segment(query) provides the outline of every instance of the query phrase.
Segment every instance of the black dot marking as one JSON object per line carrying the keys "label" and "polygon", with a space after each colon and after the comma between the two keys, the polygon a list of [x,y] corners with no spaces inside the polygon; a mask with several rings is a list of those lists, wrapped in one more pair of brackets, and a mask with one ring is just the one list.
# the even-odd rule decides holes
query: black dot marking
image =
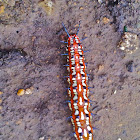
{"label": "black dot marking", "polygon": [[84,101],[87,103],[89,101],[85,99]]}
{"label": "black dot marking", "polygon": [[89,117],[89,114],[86,114],[86,117]]}
{"label": "black dot marking", "polygon": [[76,118],[79,119],[79,115],[76,115]]}
{"label": "black dot marking", "polygon": [[88,131],[89,134],[93,132],[89,131]]}
{"label": "black dot marking", "polygon": [[73,89],[77,89],[76,85],[74,88],[73,86]]}
{"label": "black dot marking", "polygon": [[84,89],[86,89],[86,86],[83,86]]}
{"label": "black dot marking", "polygon": [[76,78],[76,75],[73,75],[73,78]]}
{"label": "black dot marking", "polygon": [[85,77],[85,74],[82,74],[82,77]]}
{"label": "black dot marking", "polygon": [[83,133],[79,133],[80,136],[83,136]]}
{"label": "black dot marking", "polygon": [[75,36],[71,38],[74,40],[75,38]]}

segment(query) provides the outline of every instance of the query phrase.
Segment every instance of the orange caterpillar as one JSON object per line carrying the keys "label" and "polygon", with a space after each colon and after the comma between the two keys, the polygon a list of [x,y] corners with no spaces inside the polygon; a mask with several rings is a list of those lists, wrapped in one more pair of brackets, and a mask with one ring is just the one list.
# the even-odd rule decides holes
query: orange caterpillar
{"label": "orange caterpillar", "polygon": [[[85,73],[86,66],[84,61],[83,50],[79,37],[77,36],[78,32],[79,32],[79,27],[77,33],[77,34],[71,35],[68,33],[63,23],[62,24],[69,37],[68,40],[68,42],[64,42],[64,43],[68,43],[67,49],[66,49],[68,52],[68,58],[67,60],[69,64],[67,65],[67,69],[70,74],[69,73],[68,79],[67,79],[70,86],[69,90],[68,88],[68,93],[70,97],[69,107],[72,112],[71,122],[72,122],[74,129],[75,133],[74,136],[75,136],[77,140],[93,140],[93,129],[91,125],[91,118],[92,118],[91,114],[89,110],[90,103],[89,102],[88,96],[89,92],[87,82],[88,78],[86,72]],[[80,28],[80,23],[79,26]]]}

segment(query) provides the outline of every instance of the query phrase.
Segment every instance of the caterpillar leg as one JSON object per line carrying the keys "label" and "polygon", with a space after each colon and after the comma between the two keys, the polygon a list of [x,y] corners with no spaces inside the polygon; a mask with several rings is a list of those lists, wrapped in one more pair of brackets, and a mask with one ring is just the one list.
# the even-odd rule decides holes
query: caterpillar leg
{"label": "caterpillar leg", "polygon": [[85,38],[84,38],[80,40],[81,42],[87,38],[86,36]]}
{"label": "caterpillar leg", "polygon": [[62,41],[60,41],[60,42],[68,44],[68,42]]}
{"label": "caterpillar leg", "polygon": [[68,37],[70,37],[70,36],[63,22],[62,21],[62,26],[64,27],[66,34],[67,32]]}
{"label": "caterpillar leg", "polygon": [[78,35],[80,27],[81,21],[80,19],[79,24],[79,25],[76,35]]}

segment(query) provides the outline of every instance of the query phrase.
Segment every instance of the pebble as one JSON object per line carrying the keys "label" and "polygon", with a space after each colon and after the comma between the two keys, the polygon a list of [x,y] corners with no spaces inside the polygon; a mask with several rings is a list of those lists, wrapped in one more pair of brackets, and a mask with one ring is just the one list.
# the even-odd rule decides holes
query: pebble
{"label": "pebble", "polygon": [[104,65],[99,64],[101,65],[98,66],[98,70],[101,71],[104,69]]}
{"label": "pebble", "polygon": [[106,24],[110,22],[110,21],[111,20],[106,17],[103,18],[103,23]]}
{"label": "pebble", "polygon": [[45,137],[40,137],[39,140],[44,140]]}
{"label": "pebble", "polygon": [[128,32],[124,32],[124,34],[123,34],[121,39],[118,45],[118,48],[123,51],[129,54],[131,54],[135,52],[138,48],[138,43],[139,45],[138,40],[138,36],[136,34]]}
{"label": "pebble", "polygon": [[19,89],[17,93],[18,96],[21,96],[25,94],[25,90],[23,89]]}
{"label": "pebble", "polygon": [[113,81],[109,78],[107,78],[107,82],[110,83]]}
{"label": "pebble", "polygon": [[115,94],[118,92],[115,90],[114,93]]}
{"label": "pebble", "polygon": [[17,121],[16,120],[16,125],[20,125],[22,123],[22,119],[21,119]]}
{"label": "pebble", "polygon": [[4,13],[5,6],[4,8],[3,4],[1,7],[0,5],[0,14]]}
{"label": "pebble", "polygon": [[31,88],[27,88],[25,91],[25,94],[29,94],[27,95],[32,94],[33,87],[29,87]]}
{"label": "pebble", "polygon": [[29,87],[31,88],[23,89],[19,89],[17,93],[18,96],[23,96],[21,95],[28,94],[26,95],[32,94],[33,88],[34,87]]}
{"label": "pebble", "polygon": [[85,9],[81,6],[80,9],[81,10]]}
{"label": "pebble", "polygon": [[99,0],[97,1],[101,4],[103,1],[104,0]]}

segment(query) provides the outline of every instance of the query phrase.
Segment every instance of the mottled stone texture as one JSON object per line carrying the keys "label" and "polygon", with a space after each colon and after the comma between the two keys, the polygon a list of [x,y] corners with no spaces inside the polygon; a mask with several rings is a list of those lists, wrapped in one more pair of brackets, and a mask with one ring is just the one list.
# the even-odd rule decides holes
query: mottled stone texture
{"label": "mottled stone texture", "polygon": [[[139,132],[140,128],[140,87],[140,51],[139,47],[134,53],[130,54],[126,53],[117,47],[123,33],[123,29],[126,24],[128,32],[136,34],[139,40],[139,30],[140,24],[138,20],[139,14],[139,1],[135,0],[118,0],[114,1],[110,0],[104,0],[100,3],[93,0],[43,0],[39,1],[33,0],[1,0],[0,3],[0,140],[37,140],[41,139],[48,140],[72,140],[76,139],[72,135],[73,129],[70,121],[66,120],[71,114],[66,102],[69,99],[66,88],[68,88],[67,82],[64,77],[67,76],[66,68],[62,66],[67,64],[65,56],[61,56],[61,53],[65,53],[66,46],[59,42],[68,38],[61,23],[64,23],[70,34],[76,33],[80,19],[81,21],[81,27],[78,35],[80,39],[87,37],[82,43],[85,53],[85,63],[87,63],[86,73],[90,75],[88,83],[91,92],[89,98],[91,101],[90,113],[96,114],[91,121],[91,125],[99,129],[94,130],[94,140],[138,140],[140,136]],[[17,96],[17,92],[20,88],[25,90],[31,87],[33,88],[32,94],[25,94],[21,96]]]}

